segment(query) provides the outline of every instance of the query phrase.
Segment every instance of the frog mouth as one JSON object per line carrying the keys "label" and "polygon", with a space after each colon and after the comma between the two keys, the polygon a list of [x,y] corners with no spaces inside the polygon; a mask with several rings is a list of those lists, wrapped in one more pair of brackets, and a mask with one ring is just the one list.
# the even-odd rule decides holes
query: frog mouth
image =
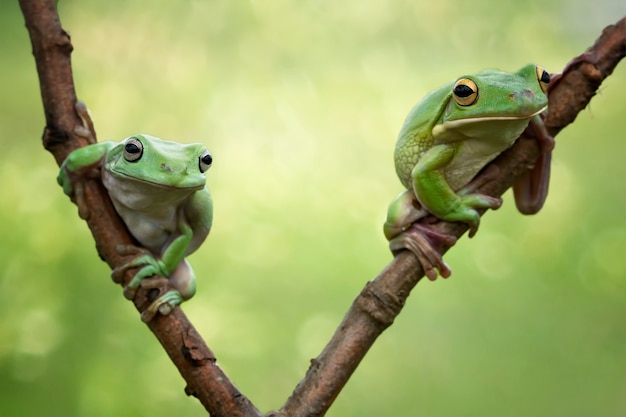
{"label": "frog mouth", "polygon": [[201,190],[206,185],[204,184],[187,185],[181,184],[165,184],[137,178],[132,179],[137,182],[149,185],[151,187],[160,189],[173,191],[178,190],[183,190],[190,191]]}
{"label": "frog mouth", "polygon": [[198,185],[192,185],[188,186],[180,185],[171,185],[161,184],[148,181],[140,180],[138,180],[144,183],[148,184],[152,187],[159,188],[166,190],[186,190],[190,191],[201,190],[205,186],[204,184]]}
{"label": "frog mouth", "polygon": [[173,183],[167,184],[163,182],[149,180],[143,178],[139,178],[135,176],[131,176],[121,172],[110,173],[110,174],[125,179],[128,183],[132,183],[140,185],[144,185],[150,188],[154,189],[158,189],[166,191],[177,191],[175,190],[184,191],[195,191],[203,189],[206,183],[184,184],[184,180],[177,184]]}
{"label": "frog mouth", "polygon": [[[527,115],[515,116],[493,116],[483,117],[467,118],[451,121],[445,121],[441,126],[446,129],[450,129],[460,127],[464,125],[475,123],[490,121],[511,121],[525,119],[529,119],[545,111],[548,107],[547,105],[536,111],[533,113]],[[438,126],[433,127],[433,134],[438,127]]]}

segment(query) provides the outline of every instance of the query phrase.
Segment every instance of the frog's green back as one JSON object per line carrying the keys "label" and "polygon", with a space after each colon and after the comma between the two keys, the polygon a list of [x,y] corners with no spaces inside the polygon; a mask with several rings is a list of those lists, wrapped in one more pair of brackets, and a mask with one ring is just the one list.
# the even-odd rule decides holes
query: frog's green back
{"label": "frog's green back", "polygon": [[407,117],[399,134],[395,149],[394,157],[396,172],[403,185],[408,188],[412,187],[411,173],[421,155],[433,146],[434,140],[432,133],[432,128],[441,120],[444,110],[447,105],[450,98],[453,83],[449,83],[432,92],[425,97],[417,104],[416,104]]}

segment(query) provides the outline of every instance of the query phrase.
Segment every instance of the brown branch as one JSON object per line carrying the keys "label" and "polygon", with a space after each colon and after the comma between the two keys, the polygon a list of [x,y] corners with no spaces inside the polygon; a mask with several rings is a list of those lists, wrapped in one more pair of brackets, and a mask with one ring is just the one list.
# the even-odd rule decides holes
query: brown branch
{"label": "brown branch", "polygon": [[[306,375],[281,410],[275,413],[275,417],[305,417],[323,416],[326,412],[377,337],[389,326],[400,312],[410,292],[424,275],[423,269],[412,254],[403,250],[377,278],[368,283],[356,299],[329,343],[317,359],[313,359]],[[611,74],[617,64],[626,54],[626,17],[614,25],[606,28],[601,36],[589,50],[567,66],[549,93],[549,113],[545,120],[546,127],[553,136],[575,119],[577,114],[586,107],[603,80]],[[535,139],[521,138],[514,146],[493,162],[499,169],[499,177],[479,188],[479,192],[494,196],[501,196],[523,172],[532,166],[539,156],[539,148]],[[438,229],[459,237],[466,231],[466,227],[457,223],[440,222],[435,225]]]}
{"label": "brown branch", "polygon": [[[72,150],[87,144],[85,139],[74,134],[74,129],[82,125],[82,121],[75,111],[76,96],[72,76],[70,56],[73,48],[69,36],[61,27],[54,0],[19,0],[30,37],[39,77],[46,122],[43,138],[44,147],[52,153],[57,163],[61,163]],[[196,396],[211,415],[216,417],[255,416],[263,415],[235,387],[217,364],[215,356],[203,341],[181,310],[177,307],[169,316],[159,316],[147,324],[158,339],[187,383],[186,394]],[[90,214],[86,220],[95,240],[99,255],[113,268],[124,263],[124,258],[118,254],[116,247],[120,244],[132,244],[133,240],[111,205],[108,195],[99,180],[86,180],[82,186],[84,203]],[[141,311],[158,295],[141,291],[134,301],[137,308]],[[127,274],[123,282],[128,282],[131,274]]]}
{"label": "brown branch", "polygon": [[[313,360],[305,377],[280,411],[269,413],[275,416],[323,416],[376,339],[393,321],[400,312],[410,292],[424,274],[414,256],[403,252],[374,280],[367,284],[350,309],[332,339],[317,359]],[[74,129],[82,124],[73,107],[76,99],[72,77],[70,57],[72,46],[68,35],[61,27],[53,0],[19,0],[31,39],[39,76],[46,120],[43,138],[44,147],[52,153],[59,164],[71,150],[87,144],[84,139],[74,134]],[[236,388],[217,365],[215,357],[180,309],[176,308],[170,316],[159,316],[148,324],[188,384],[186,392],[197,397],[212,416],[261,416],[260,412]],[[626,54],[626,20],[622,19],[614,26],[607,28],[593,47],[569,65],[550,93],[550,112],[545,121],[546,127],[554,135],[571,122],[588,103],[600,84]],[[116,245],[134,242],[111,205],[107,194],[99,181],[87,180],[84,185],[84,201],[91,214],[87,220],[101,257],[114,269],[126,261],[116,250]],[[499,178],[484,185],[479,191],[496,196],[500,195],[538,158],[539,150],[535,140],[523,138],[494,162],[499,168]],[[463,224],[440,222],[434,227],[460,237],[466,229]],[[134,302],[140,312],[156,295],[140,291]],[[127,273],[124,283],[131,277]]]}

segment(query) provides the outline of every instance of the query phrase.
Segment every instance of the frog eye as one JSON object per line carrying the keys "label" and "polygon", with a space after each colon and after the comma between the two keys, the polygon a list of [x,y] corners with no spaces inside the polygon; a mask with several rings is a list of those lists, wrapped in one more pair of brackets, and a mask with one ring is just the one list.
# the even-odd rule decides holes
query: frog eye
{"label": "frog eye", "polygon": [[546,70],[542,67],[540,66],[536,66],[536,70],[537,78],[539,82],[541,88],[544,93],[547,92],[548,87],[550,80],[550,76]]}
{"label": "frog eye", "polygon": [[478,95],[478,89],[475,82],[468,78],[460,78],[455,84],[453,88],[453,95],[456,102],[458,104],[461,106],[469,106],[473,104],[477,101]]}
{"label": "frog eye", "polygon": [[126,142],[124,146],[124,159],[129,162],[136,162],[142,157],[143,151],[143,145],[141,141],[134,137],[130,137]]}
{"label": "frog eye", "polygon": [[199,168],[202,173],[206,172],[211,166],[212,164],[212,156],[207,149],[200,155],[199,160]]}

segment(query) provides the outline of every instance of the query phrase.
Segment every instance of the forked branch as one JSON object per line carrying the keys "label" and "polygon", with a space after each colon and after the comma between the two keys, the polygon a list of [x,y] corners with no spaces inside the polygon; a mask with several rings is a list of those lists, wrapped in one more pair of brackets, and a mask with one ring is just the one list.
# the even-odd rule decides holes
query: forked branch
{"label": "forked branch", "polygon": [[[313,360],[306,375],[280,410],[267,414],[276,417],[304,417],[323,416],[378,336],[390,325],[401,311],[411,291],[424,274],[414,256],[404,251],[372,281],[359,294],[332,338],[321,354]],[[73,150],[88,143],[73,132],[83,123],[74,110],[76,99],[70,61],[72,46],[69,36],[61,27],[54,0],[19,0],[31,39],[39,77],[46,121],[43,137],[44,147],[52,153],[58,164]],[[213,417],[258,417],[262,415],[246,397],[242,395],[219,367],[214,356],[180,308],[176,308],[169,316],[159,316],[147,324],[158,339],[187,383],[186,393],[197,397]],[[626,18],[606,28],[594,45],[568,65],[549,92],[549,112],[544,122],[549,132],[554,135],[574,120],[579,112],[585,108],[604,79],[610,75],[617,64],[626,54]],[[83,185],[83,200],[91,214],[86,220],[95,240],[99,254],[113,268],[122,265],[126,260],[118,254],[116,247],[121,244],[132,244],[133,240],[115,212],[105,190],[98,180],[87,180]],[[535,140],[522,137],[514,146],[495,160],[500,176],[478,188],[481,193],[500,197],[539,157],[539,149]],[[434,225],[440,230],[459,237],[467,230],[463,224],[440,222]],[[134,302],[141,312],[156,295],[141,290]],[[131,270],[122,284],[130,278]]]}

